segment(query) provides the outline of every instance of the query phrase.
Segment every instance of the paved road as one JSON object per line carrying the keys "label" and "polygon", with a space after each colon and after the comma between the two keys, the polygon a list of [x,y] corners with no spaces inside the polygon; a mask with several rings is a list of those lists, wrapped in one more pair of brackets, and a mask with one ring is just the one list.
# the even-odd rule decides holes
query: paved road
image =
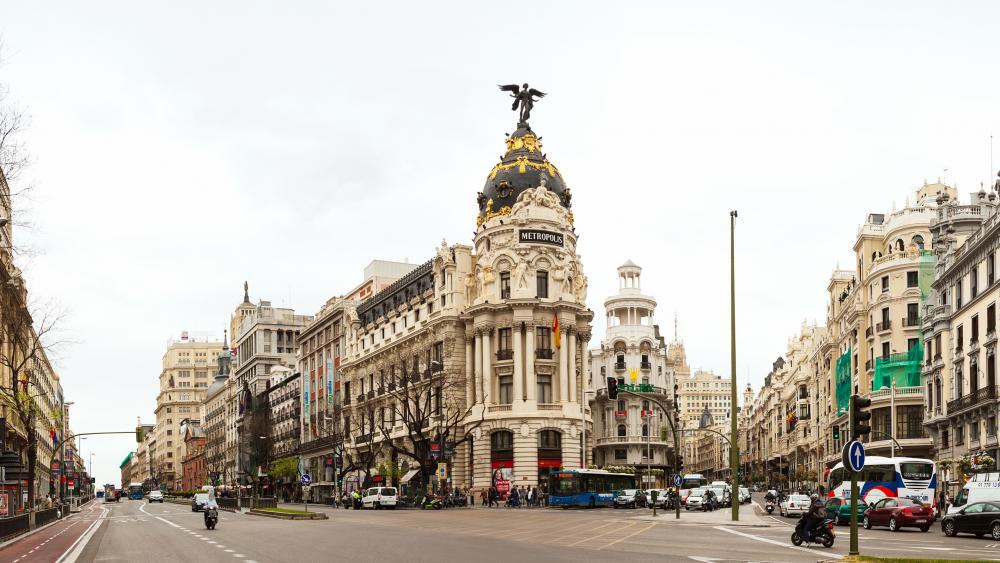
{"label": "paved road", "polygon": [[[813,562],[847,554],[847,528],[840,527],[835,548],[791,546],[789,538],[794,520],[755,514],[752,507],[743,508],[739,525],[727,521],[729,512],[683,513],[678,523],[671,513],[653,519],[647,510],[470,509],[375,511],[328,510],[329,521],[289,521],[223,512],[217,530],[204,530],[202,515],[180,505],[124,501],[107,505],[96,503],[92,509],[73,518],[76,522],[61,523],[0,551],[0,561],[57,561],[67,552],[64,563],[133,561],[198,562],[210,561],[289,562],[316,560],[358,561],[393,560],[435,563],[476,558],[562,562],[763,561]],[[925,556],[993,560],[1000,559],[1000,544],[972,537],[945,538],[936,527],[931,532],[874,530],[861,532],[862,553],[906,558]],[[69,551],[74,536],[84,535],[75,554]],[[51,542],[31,552],[32,548],[47,540]],[[62,536],[51,537],[60,531],[59,526],[67,530]]]}

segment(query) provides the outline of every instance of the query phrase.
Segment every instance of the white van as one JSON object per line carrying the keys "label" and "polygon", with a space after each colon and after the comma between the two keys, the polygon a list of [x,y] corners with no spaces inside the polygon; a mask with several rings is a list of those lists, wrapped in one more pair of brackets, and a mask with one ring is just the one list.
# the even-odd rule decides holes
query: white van
{"label": "white van", "polygon": [[955,497],[952,503],[948,508],[947,514],[956,513],[968,504],[987,501],[996,502],[1000,502],[1000,472],[987,472],[974,474]]}
{"label": "white van", "polygon": [[362,497],[363,508],[380,509],[382,508],[395,509],[397,502],[397,490],[393,487],[370,487],[365,492]]}

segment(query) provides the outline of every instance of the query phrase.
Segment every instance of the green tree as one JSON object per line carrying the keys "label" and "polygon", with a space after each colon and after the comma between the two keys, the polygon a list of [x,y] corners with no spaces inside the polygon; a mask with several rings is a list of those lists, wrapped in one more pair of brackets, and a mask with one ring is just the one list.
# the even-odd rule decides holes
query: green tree
{"label": "green tree", "polygon": [[285,457],[277,460],[271,464],[271,467],[268,473],[270,477],[277,480],[281,479],[298,477],[298,463],[297,459],[290,457]]}

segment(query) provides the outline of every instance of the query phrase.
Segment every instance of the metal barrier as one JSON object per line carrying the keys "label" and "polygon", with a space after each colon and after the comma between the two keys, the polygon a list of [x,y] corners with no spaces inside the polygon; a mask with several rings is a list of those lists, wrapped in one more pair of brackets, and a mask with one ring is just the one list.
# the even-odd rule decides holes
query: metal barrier
{"label": "metal barrier", "polygon": [[273,508],[277,508],[277,502],[275,498],[255,498],[252,502],[252,507],[255,509]]}
{"label": "metal barrier", "polygon": [[237,499],[229,497],[218,497],[217,502],[220,508],[233,511],[237,510]]}
{"label": "metal barrier", "polygon": [[6,518],[0,518],[0,541],[6,540],[27,532],[29,529],[29,514],[23,514],[17,516]]}
{"label": "metal barrier", "polygon": [[50,509],[40,510],[36,512],[35,523],[36,527],[42,526],[58,519],[59,517],[59,508],[52,508]]}

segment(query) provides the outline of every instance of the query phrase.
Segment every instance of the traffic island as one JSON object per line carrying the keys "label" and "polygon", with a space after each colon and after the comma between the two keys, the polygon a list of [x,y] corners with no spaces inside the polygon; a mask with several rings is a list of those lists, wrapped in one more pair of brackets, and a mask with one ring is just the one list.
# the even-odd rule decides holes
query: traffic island
{"label": "traffic island", "polygon": [[248,514],[288,520],[323,520],[328,518],[325,513],[281,508],[269,508],[267,509],[251,509]]}

